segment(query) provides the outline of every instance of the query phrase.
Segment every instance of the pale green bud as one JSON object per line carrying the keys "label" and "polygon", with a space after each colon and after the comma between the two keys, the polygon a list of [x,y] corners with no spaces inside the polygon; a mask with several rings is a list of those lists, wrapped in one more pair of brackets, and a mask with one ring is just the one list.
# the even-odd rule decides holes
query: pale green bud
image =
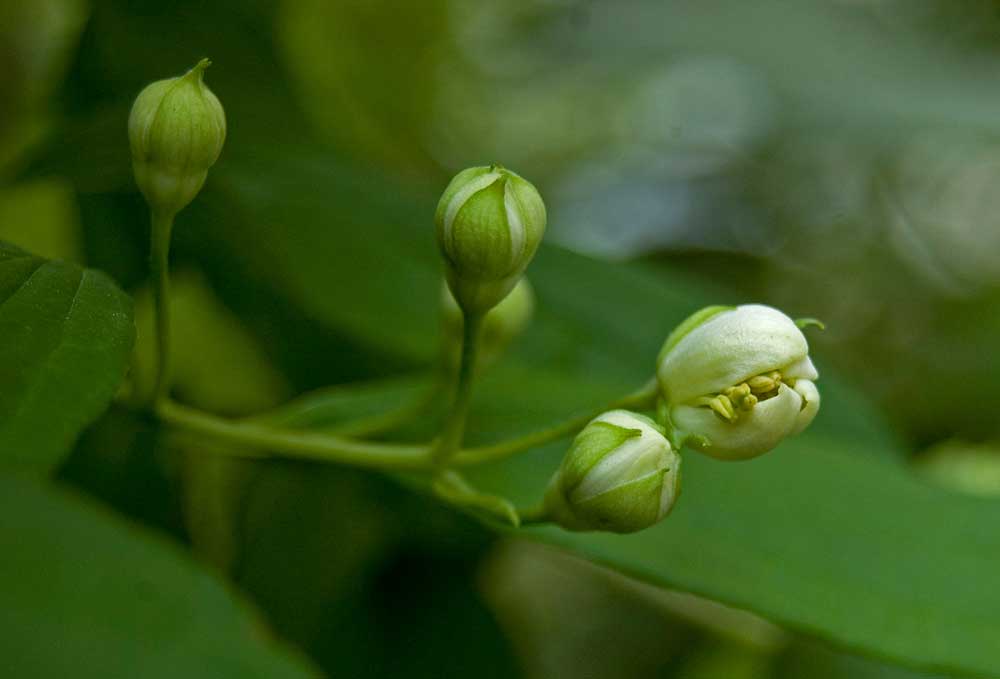
{"label": "pale green bud", "polygon": [[204,71],[211,63],[204,59],[185,75],[155,82],[146,87],[135,100],[129,119],[129,137],[136,181],[152,210],[168,215],[174,215],[193,200],[203,185],[209,168],[215,163],[221,151],[226,135],[225,114],[219,101],[203,82]]}
{"label": "pale green bud", "polygon": [[541,197],[533,185],[518,175],[497,165],[465,169],[453,178],[440,199],[435,216],[437,241],[446,265],[446,279],[458,303],[466,312],[481,313],[493,307],[511,291],[532,259],[544,234],[546,223],[546,210]]}
{"label": "pale green bud", "polygon": [[670,512],[680,492],[680,458],[656,424],[644,416],[622,410],[614,410],[595,418],[579,433],[549,485],[545,500],[546,515],[553,521],[570,530],[601,530],[622,533],[639,531],[655,524]]}
{"label": "pale green bud", "polygon": [[[477,371],[487,367],[497,359],[511,342],[526,328],[532,317],[535,305],[535,295],[527,278],[521,278],[511,292],[498,304],[488,311],[483,321],[478,340]],[[458,371],[463,334],[464,317],[447,284],[442,284],[442,307],[445,361],[449,369]]]}
{"label": "pale green bud", "polygon": [[670,424],[700,450],[714,457],[729,460],[749,459],[773,449],[786,437],[801,432],[812,421],[819,409],[820,397],[814,382],[819,376],[808,355],[808,344],[797,323],[777,309],[761,305],[745,305],[737,307],[709,307],[698,312],[681,324],[667,340],[658,357],[657,376]]}

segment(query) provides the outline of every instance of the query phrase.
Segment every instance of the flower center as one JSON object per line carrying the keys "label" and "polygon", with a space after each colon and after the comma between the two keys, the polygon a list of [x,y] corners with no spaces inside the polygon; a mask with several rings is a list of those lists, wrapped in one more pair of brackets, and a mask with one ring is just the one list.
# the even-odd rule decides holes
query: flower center
{"label": "flower center", "polygon": [[755,376],[737,385],[724,389],[721,393],[700,397],[694,401],[694,405],[709,408],[724,421],[731,422],[738,420],[741,412],[751,412],[759,402],[776,397],[783,382],[783,377],[779,371],[775,370]]}

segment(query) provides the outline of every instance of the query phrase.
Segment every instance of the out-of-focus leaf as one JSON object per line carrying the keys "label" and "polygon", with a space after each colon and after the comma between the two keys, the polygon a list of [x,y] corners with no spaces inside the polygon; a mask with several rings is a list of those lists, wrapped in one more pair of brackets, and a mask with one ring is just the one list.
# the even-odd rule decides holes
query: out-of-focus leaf
{"label": "out-of-focus leaf", "polygon": [[378,422],[384,415],[409,410],[419,411],[425,398],[440,394],[429,379],[413,377],[334,386],[307,393],[269,412],[254,418],[276,425],[298,428],[335,431],[347,421],[357,421]]}
{"label": "out-of-focus leaf", "polygon": [[0,563],[0,647],[5,675],[13,677],[91,677],[103,679],[134,677],[305,677],[314,675],[305,663],[267,639],[267,632],[245,604],[233,597],[220,583],[184,559],[179,552],[82,499],[62,491],[45,488],[28,479],[0,476],[0,543],[4,556]]}
{"label": "out-of-focus leaf", "polygon": [[[287,386],[282,377],[269,362],[263,349],[234,315],[218,299],[199,274],[191,272],[182,272],[174,275],[171,284],[171,350],[173,358],[173,389],[186,402],[211,411],[235,414],[251,413],[273,406],[287,394]],[[152,388],[156,362],[155,346],[152,339],[154,332],[154,312],[152,296],[148,289],[142,289],[135,297],[135,316],[138,333],[133,383],[138,393],[145,393]]]}
{"label": "out-of-focus leaf", "polygon": [[81,429],[92,421],[111,401],[124,374],[134,340],[131,301],[105,274],[95,271],[37,257],[0,242],[0,378],[0,465],[48,471],[67,453]]}
{"label": "out-of-focus leaf", "polygon": [[56,180],[40,180],[19,184],[0,191],[0,237],[38,255],[52,259],[61,259],[78,263],[82,262],[82,249],[79,219],[74,195],[68,183]]}
{"label": "out-of-focus leaf", "polygon": [[675,664],[699,633],[668,614],[642,594],[618,586],[625,578],[555,549],[523,541],[510,540],[502,543],[493,551],[480,576],[480,586],[519,655],[527,677],[534,679],[624,679],[636,677],[665,676],[661,671]]}
{"label": "out-of-focus leaf", "polygon": [[813,642],[799,641],[791,646],[776,664],[774,679],[802,679],[806,676],[810,679],[945,679],[946,675],[919,672],[896,666],[889,665],[873,660],[838,652]]}
{"label": "out-of-focus leaf", "polygon": [[474,590],[472,579],[478,558],[490,536],[475,524],[443,509],[430,499],[413,496],[384,481],[362,472],[312,463],[270,461],[242,463],[242,481],[231,516],[234,521],[235,555],[231,562],[231,577],[257,600],[278,632],[305,648],[330,675],[369,678],[404,676],[440,679],[466,677],[473,666],[478,677],[514,677],[513,664],[496,623]]}
{"label": "out-of-focus leaf", "polygon": [[[436,90],[425,75],[445,58],[450,32],[448,2],[429,0],[415,4],[378,1],[328,3],[321,0],[279,1],[277,47],[297,91],[299,102],[316,127],[339,145],[369,162],[376,159],[412,171],[437,170],[418,134],[425,120],[433,114]],[[370,46],[374,42],[394,46],[378,59],[371,59]],[[329,113],[335,110],[343,113],[335,117]],[[394,20],[385,21],[390,12]]]}
{"label": "out-of-focus leaf", "polygon": [[350,169],[324,154],[297,147],[279,155],[260,150],[251,155],[231,153],[229,162],[214,173],[217,191],[205,194],[190,210],[183,228],[235,251],[273,286],[279,288],[299,309],[353,339],[370,345],[387,355],[408,361],[429,361],[438,348],[439,287],[441,279],[432,230],[433,203],[424,197],[386,191],[383,177]]}
{"label": "out-of-focus leaf", "polygon": [[0,4],[0,41],[5,47],[0,54],[0,163],[0,178],[19,164],[25,152],[42,139],[49,126],[50,114],[43,105],[56,87],[66,68],[72,49],[87,19],[88,5],[82,0],[39,0],[35,2],[13,2]]}

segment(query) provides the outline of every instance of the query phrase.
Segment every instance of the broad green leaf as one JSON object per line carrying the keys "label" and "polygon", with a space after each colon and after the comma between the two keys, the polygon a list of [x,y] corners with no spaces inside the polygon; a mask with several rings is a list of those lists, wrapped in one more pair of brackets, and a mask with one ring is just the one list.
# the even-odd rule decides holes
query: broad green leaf
{"label": "broad green leaf", "polygon": [[[780,623],[871,654],[924,667],[990,673],[997,667],[1000,597],[995,564],[1000,557],[999,504],[958,496],[928,486],[901,466],[875,454],[872,443],[860,437],[838,436],[819,429],[783,443],[776,451],[748,463],[722,463],[691,452],[684,453],[683,493],[672,515],[660,525],[632,536],[567,532],[553,527],[528,532],[537,539],[557,545],[650,582],[695,593],[756,612]],[[573,395],[568,378],[542,377],[525,390],[529,370],[521,367],[483,387],[473,431],[495,430],[494,421],[545,422],[555,420],[559,412],[580,407],[583,397]],[[497,465],[474,476],[486,492],[507,493],[523,506],[536,502],[567,446],[562,442]],[[828,416],[850,409],[850,405],[827,398]]]}
{"label": "broad green leaf", "polygon": [[780,660],[774,679],[801,679],[805,677],[812,679],[946,679],[946,675],[917,672],[905,668],[887,665],[878,661],[840,653],[818,644],[801,641],[792,644]]}
{"label": "broad green leaf", "polygon": [[314,677],[306,664],[268,640],[266,631],[247,605],[235,598],[220,582],[180,555],[179,551],[78,496],[16,475],[0,477],[0,618],[0,651],[4,676],[44,679],[73,676],[81,679],[207,677]]}
{"label": "broad green leaf", "polygon": [[[534,531],[535,536],[642,578],[738,606],[843,645],[904,663],[982,673],[1000,665],[1000,624],[992,620],[1000,605],[1000,579],[992,566],[1000,557],[1000,537],[995,530],[1000,507],[926,487],[896,462],[898,443],[866,402],[827,371],[819,355],[824,405],[810,432],[757,461],[724,465],[688,452],[685,459],[684,493],[673,515],[659,527],[631,536],[569,533],[556,529]],[[638,266],[601,263],[550,247],[543,249],[529,271],[539,298],[537,320],[508,361],[494,368],[477,391],[477,414],[470,428],[478,441],[494,440],[557,421],[567,414],[588,410],[638,385],[652,373],[657,350],[671,328],[704,304],[747,301],[712,295],[690,281]],[[397,236],[372,238],[348,222],[331,229],[324,217],[338,214],[294,190],[317,170],[318,160],[299,158],[276,165],[279,188],[263,192],[252,183],[240,189],[246,171],[223,178],[242,202],[240,212],[264,217],[240,222],[244,241],[267,240],[266,257],[274,283],[321,320],[400,355],[415,356],[434,344],[434,328],[421,313],[432,306],[437,283],[433,260],[421,254],[402,267],[382,265],[376,282],[367,271],[390,253],[412,253],[422,228],[418,203],[408,221],[383,231]],[[498,466],[477,477],[486,492],[504,492],[525,505],[536,502],[565,447],[556,445]],[[348,281],[364,301],[306,293],[337,286]],[[336,268],[322,266],[329,253],[342,249],[361,255],[339,259]],[[787,309],[793,315],[807,315],[810,309]],[[282,228],[267,215],[283,215]],[[309,207],[295,209],[300,197]]]}
{"label": "broad green leaf", "polygon": [[123,378],[134,340],[131,301],[105,274],[58,261],[46,261],[0,241],[0,421],[0,467],[19,467],[44,472],[55,466],[69,450],[81,429],[106,408]]}

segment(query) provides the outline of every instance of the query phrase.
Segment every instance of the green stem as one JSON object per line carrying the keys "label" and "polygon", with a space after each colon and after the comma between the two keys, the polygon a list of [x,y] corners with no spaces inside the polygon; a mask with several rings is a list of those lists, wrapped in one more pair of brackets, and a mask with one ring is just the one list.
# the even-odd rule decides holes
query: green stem
{"label": "green stem", "polygon": [[155,211],[152,214],[150,265],[155,305],[155,331],[157,364],[155,380],[151,398],[154,405],[165,398],[169,392],[171,363],[170,342],[169,275],[169,251],[174,215]]}
{"label": "green stem", "polygon": [[655,378],[638,390],[601,408],[572,418],[558,425],[517,438],[491,445],[462,450],[455,457],[455,462],[464,465],[478,464],[499,460],[523,451],[540,446],[576,433],[597,416],[607,411],[622,408],[626,409],[643,410],[653,407],[657,394],[657,386]]}
{"label": "green stem", "polygon": [[[250,422],[237,422],[206,413],[163,399],[156,405],[156,412],[162,420],[178,428],[211,436],[231,442],[278,453],[288,457],[320,461],[335,462],[369,468],[401,470],[419,470],[429,468],[429,447],[425,445],[373,443],[353,440],[326,434],[276,429]],[[261,454],[248,454],[253,457],[261,457]]]}
{"label": "green stem", "polygon": [[[426,444],[396,444],[360,441],[331,434],[276,428],[260,422],[230,420],[178,404],[165,398],[156,405],[156,412],[162,421],[178,428],[249,447],[251,451],[234,454],[250,457],[264,457],[276,454],[294,458],[333,462],[378,469],[428,471],[442,466],[433,456],[436,448]],[[656,397],[655,381],[635,392],[590,413],[576,417],[554,427],[493,445],[456,451],[454,459],[458,464],[471,465],[495,461],[572,434],[599,414],[616,408],[645,409],[652,407]]]}
{"label": "green stem", "polygon": [[475,372],[475,367],[479,333],[484,318],[484,314],[474,314],[466,312],[464,316],[461,359],[454,400],[444,425],[438,442],[432,452],[432,462],[441,467],[457,452],[461,445],[470,406]]}

